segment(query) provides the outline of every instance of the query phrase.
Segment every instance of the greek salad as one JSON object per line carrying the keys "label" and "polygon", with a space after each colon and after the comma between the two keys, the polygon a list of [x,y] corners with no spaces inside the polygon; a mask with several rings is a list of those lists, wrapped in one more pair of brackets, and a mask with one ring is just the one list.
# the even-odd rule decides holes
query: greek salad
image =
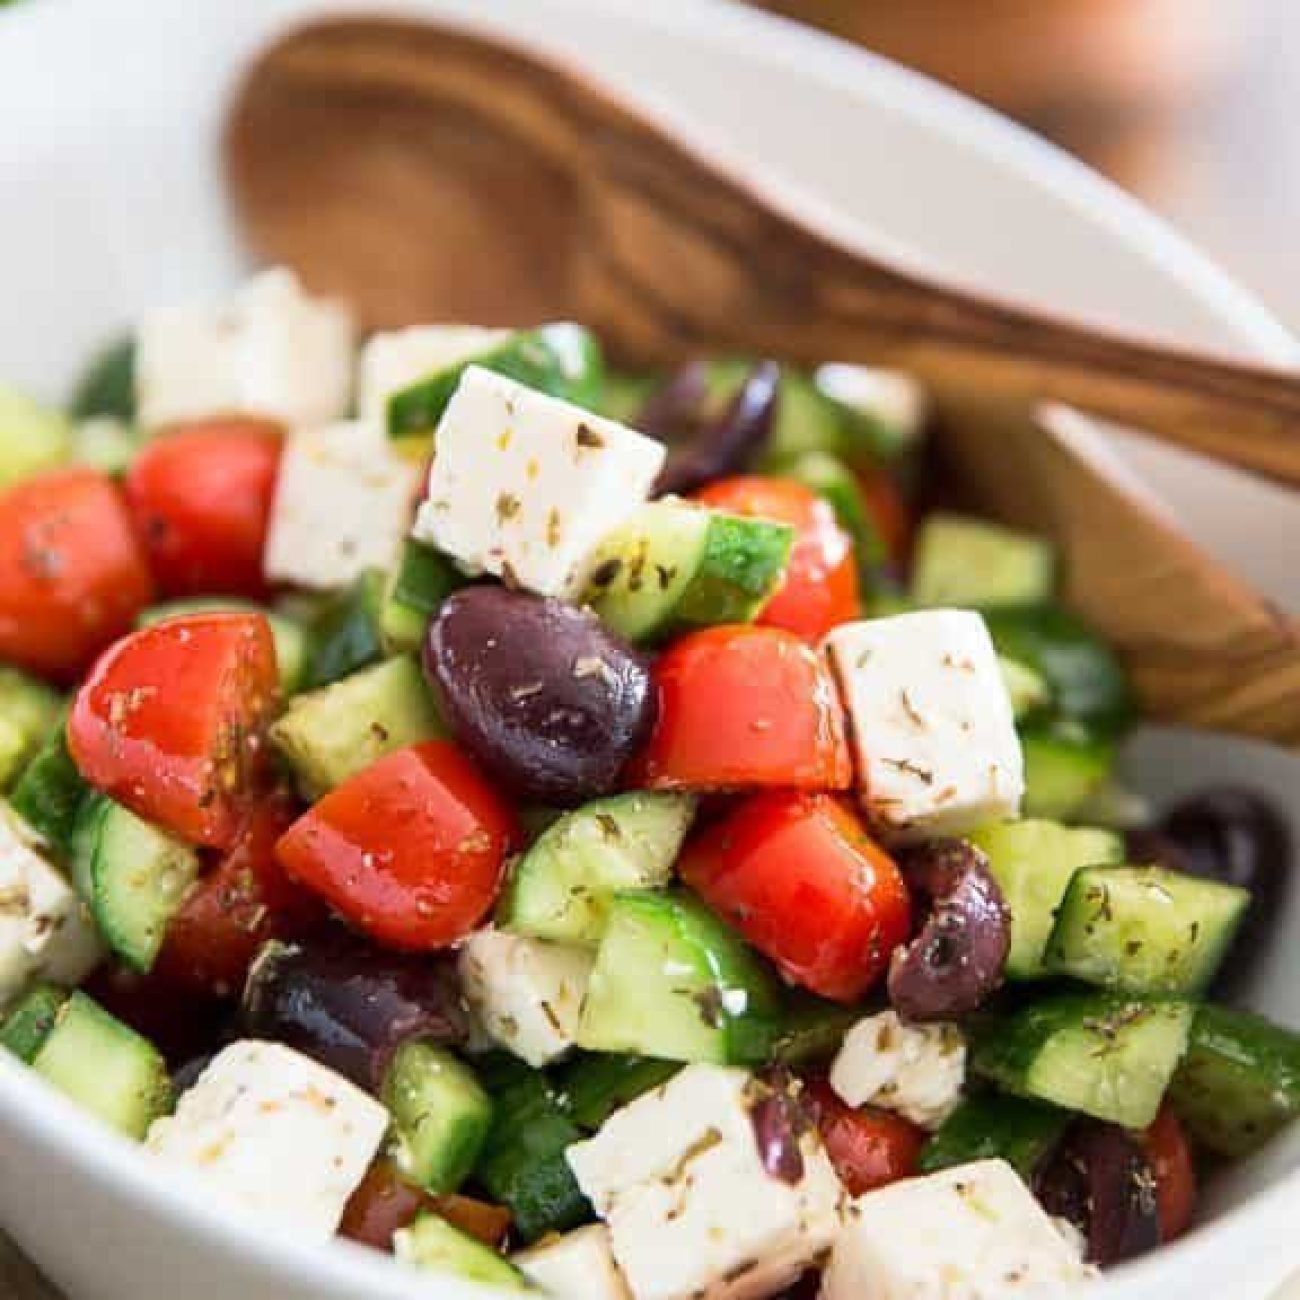
{"label": "greek salad", "polygon": [[357,350],[348,311],[271,270],[218,307],[158,310],[92,364],[66,412],[0,394],[0,1043],[56,1089],[142,1147],[161,1174],[305,1239],[343,1235],[409,1263],[512,1290],[594,1300],[987,1298],[1057,1289],[1179,1236],[1195,1218],[1198,1180],[1257,1150],[1300,1112],[1300,1036],[1236,1005],[1289,869],[1286,823],[1251,790],[1213,789],[1159,815],[1115,775],[1116,752],[1137,718],[1121,662],[1058,598],[1063,560],[1046,540],[946,509],[926,462],[927,395],[905,375],[831,363],[811,373],[745,358],[700,359],[664,376],[607,367],[593,334],[571,323],[516,330],[437,325],[373,334]]}

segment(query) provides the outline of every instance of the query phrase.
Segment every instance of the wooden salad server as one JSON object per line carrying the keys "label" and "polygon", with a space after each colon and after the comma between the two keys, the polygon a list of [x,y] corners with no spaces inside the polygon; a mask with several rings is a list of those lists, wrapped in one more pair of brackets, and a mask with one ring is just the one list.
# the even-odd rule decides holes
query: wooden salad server
{"label": "wooden salad server", "polygon": [[239,86],[227,119],[226,166],[234,207],[257,254],[295,267],[314,290],[347,297],[370,329],[446,319],[491,324],[570,318],[590,324],[623,360],[661,364],[710,350],[739,350],[809,365],[828,360],[898,366],[934,388],[943,414],[939,453],[959,467],[970,504],[1051,535],[1065,547],[1065,596],[1122,649],[1152,717],[1300,745],[1300,630],[1184,538],[1089,454],[1064,404],[1145,431],[1156,438],[1286,484],[1300,486],[1300,376],[1130,340],[934,282],[869,255],[766,196],[759,179],[741,174],[581,72],[498,38],[418,20],[367,16],[320,19],[285,34],[256,60]]}

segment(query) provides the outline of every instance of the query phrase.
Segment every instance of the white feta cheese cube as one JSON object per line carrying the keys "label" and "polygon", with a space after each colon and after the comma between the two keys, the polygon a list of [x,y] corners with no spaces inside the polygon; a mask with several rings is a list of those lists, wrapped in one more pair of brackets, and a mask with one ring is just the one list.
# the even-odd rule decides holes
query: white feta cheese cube
{"label": "white feta cheese cube", "polygon": [[261,1220],[306,1236],[326,1240],[335,1232],[347,1202],[378,1151],[389,1122],[386,1108],[345,1078],[281,1044],[244,1039],[221,1050],[180,1100],[174,1115],[154,1121],[145,1144],[161,1160],[182,1169],[221,1201],[256,1214]]}
{"label": "white feta cheese cube", "polygon": [[558,1300],[633,1300],[612,1253],[608,1228],[602,1224],[591,1224],[514,1255],[512,1261],[531,1282]]}
{"label": "white feta cheese cube", "polygon": [[763,1086],[744,1071],[694,1064],[612,1115],[593,1138],[571,1146],[565,1154],[578,1183],[610,1230],[613,1254],[636,1300],[741,1300],[769,1295],[792,1281],[828,1247],[838,1229],[842,1189],[816,1132],[808,1131],[799,1138],[802,1172],[795,1182],[786,1181],[767,1171],[758,1148],[753,1111],[765,1096]]}
{"label": "white feta cheese cube", "polygon": [[1080,1256],[1045,1213],[1011,1166],[1003,1160],[988,1160],[947,1169],[933,1175],[901,1181],[862,1196],[851,1209],[848,1222],[836,1242],[822,1285],[821,1300],[1005,1300],[1007,1296],[1059,1294],[1092,1275]]}
{"label": "white feta cheese cube", "polygon": [[583,949],[514,935],[491,928],[472,933],[460,951],[459,966],[464,995],[474,1017],[492,1039],[536,1068],[565,1053],[575,1042],[578,1021],[594,957]]}
{"label": "white feta cheese cube", "polygon": [[960,1029],[954,1024],[909,1024],[902,1022],[894,1011],[888,1010],[858,1021],[847,1033],[832,1064],[829,1080],[834,1091],[847,1104],[855,1108],[869,1104],[894,1111],[925,1129],[937,1129],[959,1103],[965,1076],[966,1044]]}
{"label": "white feta cheese cube", "polygon": [[346,412],[351,390],[353,335],[351,317],[340,304],[308,297],[291,272],[277,268],[252,279],[225,306],[168,308],[149,313],[141,320],[136,339],[136,394],[139,419],[144,428],[238,412],[277,420],[288,426],[317,424],[340,418]]}
{"label": "white feta cheese cube", "polygon": [[419,510],[413,535],[449,554],[469,573],[487,572],[541,595],[571,597],[581,589],[592,554],[599,541],[646,499],[664,462],[664,445],[622,425],[478,367],[468,367],[440,422],[426,499]]}
{"label": "white feta cheese cube", "polygon": [[6,804],[0,802],[0,1009],[13,1000],[35,979],[46,979],[62,984],[77,985],[102,958],[102,948],[86,908],[62,874],[41,855],[28,828]]}
{"label": "white feta cheese cube", "polygon": [[291,436],[284,450],[271,512],[264,561],[267,579],[320,590],[344,589],[369,568],[389,569],[395,564],[410,519],[420,471],[394,451],[377,428],[360,422],[346,422],[298,432]]}
{"label": "white feta cheese cube", "polygon": [[902,837],[958,834],[985,822],[1016,816],[1024,790],[1023,762],[1009,697],[987,626],[979,613],[956,610],[928,610],[842,625],[831,632],[825,643],[850,716],[860,796],[872,821],[881,831]]}
{"label": "white feta cheese cube", "polygon": [[385,428],[388,400],[392,395],[433,374],[487,353],[510,336],[512,331],[460,325],[430,325],[374,334],[363,346],[359,362],[358,397],[359,418]]}

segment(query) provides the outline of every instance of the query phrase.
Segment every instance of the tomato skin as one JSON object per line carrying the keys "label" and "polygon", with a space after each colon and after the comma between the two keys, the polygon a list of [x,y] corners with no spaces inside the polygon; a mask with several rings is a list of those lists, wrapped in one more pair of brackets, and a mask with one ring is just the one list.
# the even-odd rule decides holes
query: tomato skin
{"label": "tomato skin", "polygon": [[784,581],[756,619],[759,624],[786,629],[813,643],[821,640],[833,627],[858,617],[861,610],[857,566],[852,538],[838,523],[832,506],[803,484],[791,480],[751,474],[719,480],[696,493],[696,499],[709,506],[735,514],[772,519],[792,525],[797,530]]}
{"label": "tomato skin", "polygon": [[692,633],[671,644],[653,668],[658,692],[658,716],[648,744],[633,766],[637,782],[653,788],[710,791],[767,787],[841,790],[851,786],[852,772],[841,703],[829,671],[817,654],[794,634],[781,629],[727,624]]}
{"label": "tomato skin", "polygon": [[126,497],[159,587],[167,597],[234,595],[258,598],[267,592],[262,559],[283,440],[278,425],[267,421],[229,418],[206,421],[163,432],[140,453],[123,483]]}
{"label": "tomato skin", "polygon": [[829,999],[850,1003],[859,1000],[885,973],[891,952],[909,936],[911,917],[909,893],[894,860],[869,838],[859,820],[838,800],[830,796],[779,791],[756,795],[689,842],[678,865],[681,876],[717,913],[774,962],[786,979]]}
{"label": "tomato skin", "polygon": [[1172,1108],[1166,1103],[1161,1108],[1154,1123],[1141,1135],[1141,1143],[1155,1173],[1161,1237],[1162,1242],[1171,1241],[1186,1231],[1192,1219],[1198,1195],[1197,1182],[1190,1147],[1182,1126]]}
{"label": "tomato skin", "polygon": [[513,813],[467,758],[448,742],[431,741],[391,753],[329,793],[293,825],[277,844],[277,856],[290,876],[325,899],[346,920],[380,943],[415,952],[450,946],[469,932],[491,908],[501,884],[507,854],[520,838]]}
{"label": "tomato skin", "polygon": [[107,645],[131,628],[137,614],[153,599],[153,582],[117,486],[107,476],[84,468],[51,472],[15,485],[0,495],[0,659],[61,683],[72,683]]}
{"label": "tomato skin", "polygon": [[856,1109],[847,1106],[824,1080],[812,1080],[805,1086],[829,1157],[848,1193],[853,1197],[918,1174],[920,1153],[928,1137],[924,1131],[900,1116],[871,1107]]}
{"label": "tomato skin", "polygon": [[257,613],[213,612],[175,618],[140,630],[119,641],[101,657],[75,696],[68,724],[68,743],[74,762],[86,780],[142,816],[194,844],[229,849],[259,792],[265,764],[261,731],[274,706],[279,686],[273,635],[265,617]]}

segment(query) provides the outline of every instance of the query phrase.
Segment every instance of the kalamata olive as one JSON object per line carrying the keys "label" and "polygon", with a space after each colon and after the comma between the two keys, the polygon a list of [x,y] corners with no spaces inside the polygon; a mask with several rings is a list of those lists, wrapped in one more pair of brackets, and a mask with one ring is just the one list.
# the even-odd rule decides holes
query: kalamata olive
{"label": "kalamata olive", "polygon": [[[689,368],[677,374],[665,389],[651,398],[641,416],[641,427],[669,441],[668,457],[655,488],[659,495],[691,493],[717,478],[740,472],[748,467],[769,442],[780,398],[780,368],[772,361],[762,361],[753,367],[724,411],[714,419],[701,419],[700,409],[706,390]],[[697,394],[695,411],[691,412],[686,404]]]}
{"label": "kalamata olive", "polygon": [[406,956],[378,949],[343,934],[309,947],[272,942],[264,948],[251,969],[244,996],[243,1017],[246,1034],[283,1042],[371,1090],[380,1088],[392,1055],[402,1043],[415,1037],[445,1044],[462,1043],[469,1028],[452,959]]}
{"label": "kalamata olive", "polygon": [[1000,986],[1010,942],[1009,915],[1000,889],[982,852],[963,840],[934,840],[904,855],[900,863],[906,882],[927,911],[918,934],[910,943],[894,951],[887,984],[891,1003],[903,1018],[915,1021],[947,1021],[974,1011]]}
{"label": "kalamata olive", "polygon": [[1089,1260],[1105,1267],[1151,1250],[1159,1244],[1159,1206],[1155,1172],[1141,1146],[1128,1132],[1114,1125],[1092,1120],[1081,1120],[1072,1125],[1054,1152],[1043,1161],[1034,1177],[1034,1191],[1048,1212],[1072,1222],[1087,1238]]}
{"label": "kalamata olive", "polygon": [[591,611],[501,587],[484,585],[465,589],[446,600],[431,623],[425,646],[425,669],[441,699],[444,712],[460,741],[479,763],[517,797],[555,806],[571,806],[612,790],[624,765],[646,737],[654,720],[655,702],[647,661],[603,627]]}
{"label": "kalamata olive", "polygon": [[770,1177],[796,1186],[804,1176],[804,1164],[801,1146],[803,1136],[813,1128],[815,1123],[810,1107],[800,1095],[802,1085],[785,1070],[775,1069],[754,1080],[754,1094],[749,1103],[750,1117],[761,1163]]}
{"label": "kalamata olive", "polygon": [[667,443],[687,440],[699,432],[709,392],[708,367],[702,360],[694,360],[678,368],[649,395],[635,421],[636,427],[645,433]]}

